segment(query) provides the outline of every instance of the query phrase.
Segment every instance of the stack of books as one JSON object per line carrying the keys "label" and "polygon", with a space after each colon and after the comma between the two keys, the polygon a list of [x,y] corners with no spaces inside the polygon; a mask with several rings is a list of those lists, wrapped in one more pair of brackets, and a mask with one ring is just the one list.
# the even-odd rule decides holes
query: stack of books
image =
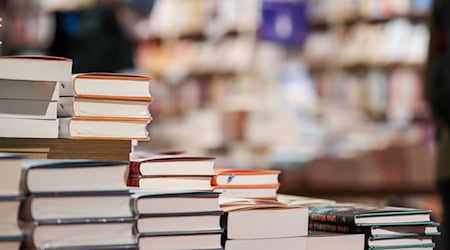
{"label": "stack of books", "polygon": [[153,154],[131,159],[127,185],[134,189],[135,211],[138,217],[137,228],[140,249],[221,249],[222,226],[220,221],[223,213],[219,206],[219,194],[211,191],[211,179],[214,173],[214,166],[215,158],[209,157],[187,155],[182,153],[174,154]]}
{"label": "stack of books", "polygon": [[59,97],[59,90],[60,82],[70,81],[71,77],[72,60],[60,57],[38,56],[5,56],[0,58],[0,137],[39,138],[58,138],[57,104]]}
{"label": "stack of books", "polygon": [[25,197],[21,188],[22,172],[22,162],[25,155],[0,153],[0,175],[2,179],[0,183],[0,249],[19,249],[23,238],[23,234],[19,224],[19,210],[21,203],[25,198]]}
{"label": "stack of books", "polygon": [[132,159],[130,162],[130,169],[128,179],[128,186],[138,188],[144,190],[189,190],[212,191],[211,180],[214,174],[214,167],[215,157],[196,156],[183,154],[153,154],[146,157]]}
{"label": "stack of books", "polygon": [[432,237],[439,234],[437,223],[431,221],[430,215],[431,211],[419,209],[398,207],[382,206],[373,206],[365,204],[339,203],[334,204],[310,207],[309,222],[309,228],[312,230],[334,232],[348,234],[365,234],[365,247],[372,250],[385,249],[433,249],[434,245]]}
{"label": "stack of books", "polygon": [[73,249],[137,249],[137,240],[133,230],[136,220],[130,206],[131,194],[126,186],[124,177],[128,167],[128,162],[112,161],[64,160],[29,159],[24,161],[25,174],[23,181],[24,187],[28,194],[27,199],[23,205],[20,214],[25,235],[23,247],[27,249],[62,249],[66,248]]}
{"label": "stack of books", "polygon": [[221,197],[247,198],[262,199],[266,199],[275,200],[280,185],[278,179],[280,172],[279,170],[243,169],[215,169],[215,174],[212,180],[212,183],[214,190],[221,193]]}
{"label": "stack of books", "polygon": [[152,98],[150,91],[150,77],[131,75],[108,73],[88,73],[74,75],[71,82],[61,84],[60,97],[58,104],[59,130],[59,138],[86,139],[149,140],[147,127],[152,118],[149,109]]}
{"label": "stack of books", "polygon": [[154,192],[136,192],[133,197],[134,210],[137,217],[136,229],[139,239],[139,246],[140,250],[165,249],[222,249],[221,244],[222,231],[221,216],[223,213],[220,209],[218,201],[219,194],[209,191],[156,191]]}

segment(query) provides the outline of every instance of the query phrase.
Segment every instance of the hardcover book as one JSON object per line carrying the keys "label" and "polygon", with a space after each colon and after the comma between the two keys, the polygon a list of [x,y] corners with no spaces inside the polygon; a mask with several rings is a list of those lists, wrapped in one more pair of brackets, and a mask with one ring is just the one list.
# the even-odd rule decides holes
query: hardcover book
{"label": "hardcover book", "polygon": [[39,221],[43,220],[70,219],[84,219],[107,218],[117,218],[130,217],[135,216],[130,206],[131,198],[131,193],[127,190],[122,191],[83,192],[72,192],[40,193],[32,193],[23,204],[21,210],[21,219],[28,221],[36,220]]}
{"label": "hardcover book", "polygon": [[132,202],[131,206],[135,214],[158,215],[176,214],[179,215],[196,213],[217,211],[221,211],[218,200],[219,198],[219,194],[211,191],[176,191],[172,190],[172,191],[167,190],[163,191],[159,190],[154,192],[146,191],[133,190]]}
{"label": "hardcover book", "polygon": [[71,80],[72,66],[72,60],[67,58],[50,56],[36,56],[32,55],[30,56],[4,56],[0,57],[0,78],[4,79],[19,80],[42,81],[47,81],[62,82]]}
{"label": "hardcover book", "polygon": [[153,100],[150,91],[150,85],[151,77],[113,73],[86,73],[84,74],[76,74],[72,76],[72,81],[69,83],[61,83],[60,96],[70,96],[89,97],[101,99],[112,99],[133,100],[137,100],[149,102]]}
{"label": "hardcover book", "polygon": [[185,249],[208,250],[218,250],[222,249],[221,242],[222,230],[216,230],[216,231],[188,234],[139,234],[139,250],[149,250],[172,249]]}
{"label": "hardcover book", "polygon": [[121,119],[104,117],[103,118],[81,117],[73,117],[69,118],[59,118],[59,138],[86,139],[94,139],[137,140],[149,140],[147,128],[148,124],[151,122],[151,118],[136,119],[122,118]]}
{"label": "hardcover book", "polygon": [[70,247],[80,249],[96,246],[101,247],[115,247],[119,245],[133,245],[137,243],[136,237],[133,233],[134,222],[134,218],[111,219],[107,218],[102,219],[80,220],[50,220],[36,221],[24,223],[24,227],[25,237],[24,246],[28,248],[35,248],[39,249],[44,248],[52,248],[61,249]]}
{"label": "hardcover book", "polygon": [[246,185],[271,185],[275,184],[278,185],[278,177],[281,171],[277,170],[270,170],[248,169],[214,169],[215,174],[212,180],[212,184],[220,188],[232,186],[236,186],[243,187]]}
{"label": "hardcover book", "polygon": [[149,176],[172,175],[194,175],[198,176],[201,175],[212,176],[214,173],[214,166],[215,158],[211,157],[197,156],[181,154],[155,154],[141,158],[136,158],[130,161],[130,174],[135,175]]}
{"label": "hardcover book", "polygon": [[18,235],[8,236],[1,236],[0,234],[0,249],[11,249],[11,250],[15,249],[19,250],[22,244],[22,240],[24,239],[24,236],[21,234],[16,234]]}
{"label": "hardcover book", "polygon": [[279,249],[288,250],[307,250],[307,237],[302,236],[300,237],[274,238],[258,239],[235,239],[231,240],[229,239],[225,241],[224,246],[224,250],[239,250],[246,249],[269,250]]}
{"label": "hardcover book", "polygon": [[0,79],[0,98],[3,99],[29,100],[52,101],[58,101],[59,97],[59,83],[54,81],[38,81],[20,80],[16,80]]}
{"label": "hardcover book", "polygon": [[425,223],[430,221],[430,215],[431,211],[427,210],[411,208],[384,206],[374,206],[363,204],[341,203],[335,203],[337,204],[310,207],[309,218],[311,222],[319,222],[355,226],[380,225],[395,225],[413,223],[418,223],[420,222]]}
{"label": "hardcover book", "polygon": [[3,196],[3,194],[0,198],[0,236],[7,236],[9,237],[22,234],[19,224],[18,217],[19,219],[19,208],[23,200],[25,200],[25,195]]}
{"label": "hardcover book", "polygon": [[111,191],[114,190],[127,190],[125,178],[128,167],[128,162],[114,161],[73,160],[31,159],[24,160],[25,174],[24,184],[27,191],[32,193],[73,192]]}

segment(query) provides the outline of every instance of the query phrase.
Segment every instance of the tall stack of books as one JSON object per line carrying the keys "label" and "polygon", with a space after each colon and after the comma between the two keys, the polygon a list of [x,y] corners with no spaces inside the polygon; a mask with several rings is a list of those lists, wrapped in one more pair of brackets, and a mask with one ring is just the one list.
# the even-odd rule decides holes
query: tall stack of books
{"label": "tall stack of books", "polygon": [[0,153],[0,175],[2,180],[0,182],[0,249],[19,249],[23,238],[23,234],[19,225],[19,208],[25,197],[21,188],[22,172],[22,162],[25,155]]}
{"label": "tall stack of books", "polygon": [[144,250],[159,249],[221,249],[222,227],[220,221],[223,213],[220,209],[218,200],[219,194],[211,191],[211,179],[214,173],[214,158],[179,154],[155,154],[144,158],[133,159],[130,163],[128,185],[136,189],[134,197],[135,201],[135,210],[138,217],[137,222],[137,231],[139,239],[139,247]]}
{"label": "tall stack of books", "polygon": [[57,104],[59,97],[59,88],[60,82],[70,81],[71,77],[72,60],[66,58],[43,56],[6,56],[0,58],[0,137],[39,138],[58,138]]}
{"label": "tall stack of books", "polygon": [[437,223],[431,221],[430,215],[431,211],[419,209],[398,207],[382,206],[373,206],[365,204],[337,203],[336,204],[310,207],[309,222],[309,228],[313,230],[333,232],[348,234],[365,234],[365,245],[366,249],[376,250],[381,249],[433,249],[434,245],[432,237],[439,234]]}
{"label": "tall stack of books", "polygon": [[112,161],[64,160],[28,159],[24,163],[25,167],[24,186],[29,195],[21,210],[20,217],[22,219],[25,236],[23,247],[27,249],[62,249],[66,248],[73,249],[137,249],[137,240],[133,230],[136,220],[130,206],[131,194],[126,186],[124,177],[128,167],[128,162]]}
{"label": "tall stack of books", "polygon": [[60,99],[58,103],[59,133],[59,138],[90,139],[149,140],[147,129],[148,125],[152,119],[149,110],[149,105],[152,100],[150,89],[150,82],[151,78],[143,76],[119,74],[107,73],[87,73],[74,75],[72,82],[61,84]]}

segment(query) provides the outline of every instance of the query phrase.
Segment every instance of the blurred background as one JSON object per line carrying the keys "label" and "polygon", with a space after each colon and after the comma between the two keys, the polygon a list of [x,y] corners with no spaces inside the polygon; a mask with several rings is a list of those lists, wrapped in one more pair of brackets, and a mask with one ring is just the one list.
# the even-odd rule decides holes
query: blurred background
{"label": "blurred background", "polygon": [[310,0],[306,1],[222,0],[112,0],[106,1],[84,0],[1,0],[0,55],[45,54],[71,57],[74,61],[74,72],[103,71],[131,72],[154,77],[150,90],[155,99],[151,106],[153,120],[149,127],[151,141],[137,143],[135,151],[184,150],[193,154],[217,155],[217,167],[281,169],[281,192],[295,194],[430,208],[438,221],[441,216],[438,197],[434,187],[434,131],[424,99],[424,75],[430,33],[428,23],[433,0]]}

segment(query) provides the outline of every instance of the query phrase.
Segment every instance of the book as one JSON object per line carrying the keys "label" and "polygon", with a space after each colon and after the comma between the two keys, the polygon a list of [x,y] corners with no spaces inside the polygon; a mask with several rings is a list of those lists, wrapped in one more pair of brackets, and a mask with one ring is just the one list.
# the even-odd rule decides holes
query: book
{"label": "book", "polygon": [[67,159],[80,159],[103,160],[128,161],[130,157],[132,146],[132,140],[112,140],[98,139],[80,140],[60,138],[0,138],[0,152],[21,153],[28,155],[29,158]]}
{"label": "book", "polygon": [[365,238],[363,234],[341,234],[325,232],[313,231],[309,231],[307,237],[307,250],[327,250],[331,249],[338,250],[361,250],[365,249]]}
{"label": "book", "polygon": [[75,117],[71,118],[59,118],[59,137],[62,138],[85,139],[105,139],[128,140],[149,140],[147,127],[151,120],[152,119],[121,119],[99,118],[90,118],[84,117],[82,118]]}
{"label": "book", "polygon": [[262,199],[275,200],[277,196],[277,191],[279,187],[279,184],[275,184],[273,185],[269,185],[250,188],[251,187],[233,187],[221,188],[216,186],[212,188],[215,191],[221,193],[221,197],[226,197],[249,198],[253,198]]}
{"label": "book", "polygon": [[370,248],[397,248],[426,247],[432,247],[435,245],[431,236],[414,236],[412,237],[405,237],[383,238],[375,238],[369,237],[367,241],[367,247]]}
{"label": "book", "polygon": [[314,221],[327,223],[357,226],[372,225],[396,225],[404,223],[430,222],[430,215],[431,211],[421,209],[385,206],[375,206],[364,204],[342,203],[335,203],[337,204],[310,207],[310,216],[309,214],[310,221]]}
{"label": "book", "polygon": [[208,190],[212,190],[211,183],[211,176],[148,176],[143,176],[129,175],[127,181],[127,185],[131,187],[137,187],[141,189],[151,189],[156,190],[160,189],[165,190],[202,190],[206,191]]}
{"label": "book", "polygon": [[22,234],[19,224],[18,217],[19,219],[19,209],[21,202],[25,199],[25,195],[20,195],[8,196],[2,195],[0,198],[0,236],[4,237],[5,236],[13,236]]}
{"label": "book", "polygon": [[133,235],[134,218],[130,218],[112,219],[107,218],[103,219],[81,220],[47,220],[27,222],[23,225],[25,236],[24,247],[27,249],[34,249],[51,248],[62,249],[70,247],[80,249],[94,249],[98,247],[108,248],[124,245],[132,245],[138,243],[134,234]]}
{"label": "book", "polygon": [[209,212],[200,212],[188,214],[176,215],[178,214],[150,215],[143,215],[141,214],[137,220],[136,227],[138,233],[160,233],[158,234],[166,233],[170,234],[177,233],[177,234],[184,233],[192,233],[192,234],[200,232],[221,230],[221,219],[222,211],[213,211]]}
{"label": "book", "polygon": [[0,234],[0,249],[20,249],[21,245],[22,245],[22,241],[24,237],[22,234],[17,234],[19,235],[9,236],[1,236]]}
{"label": "book", "polygon": [[58,82],[71,81],[72,67],[72,60],[67,58],[50,56],[0,56],[0,78],[4,79],[19,80],[42,81],[51,81]]}
{"label": "book", "polygon": [[166,190],[162,191],[160,190],[152,192],[149,191],[141,192],[137,190],[133,190],[132,201],[131,206],[135,214],[159,215],[168,214],[179,214],[177,215],[196,213],[202,212],[221,211],[219,205],[218,198],[219,200],[219,194],[211,191],[173,191]]}
{"label": "book", "polygon": [[247,249],[270,250],[278,249],[289,250],[307,250],[307,237],[301,236],[303,237],[272,238],[260,239],[242,239],[226,240],[224,244],[224,250],[237,250]]}
{"label": "book", "polygon": [[58,138],[58,120],[26,119],[4,118],[0,118],[0,137],[23,138]]}
{"label": "book", "polygon": [[214,173],[214,166],[215,158],[213,157],[194,156],[182,154],[175,154],[171,155],[167,154],[156,154],[142,158],[137,158],[130,161],[130,174],[135,175],[151,176],[158,175],[197,175],[195,176],[203,175],[212,176]]}
{"label": "book", "polygon": [[208,250],[218,250],[222,249],[221,243],[222,230],[206,232],[201,233],[189,234],[139,234],[139,250],[149,250],[172,249],[185,249]]}
{"label": "book", "polygon": [[59,98],[59,83],[54,81],[42,81],[20,80],[16,80],[0,79],[0,99],[9,99],[30,100],[53,101],[57,101]]}
{"label": "book", "polygon": [[58,117],[70,117],[74,116],[83,117],[104,117],[127,118],[152,118],[149,109],[150,102],[122,100],[104,99],[100,99],[77,97],[60,97],[58,103],[58,109],[57,111]]}
{"label": "book", "polygon": [[342,225],[330,224],[318,222],[309,222],[309,230],[324,231],[340,233],[355,233],[364,234],[370,236],[374,238],[393,237],[423,236],[439,235],[438,223],[431,222],[424,224],[416,224],[390,225],[368,226],[354,226]]}
{"label": "book", "polygon": [[134,214],[130,206],[131,198],[131,193],[127,190],[123,191],[113,191],[91,192],[72,192],[40,193],[31,193],[22,206],[20,216],[23,220],[30,221],[35,220],[76,219],[113,218],[132,217]]}
{"label": "book", "polygon": [[30,119],[34,119],[55,120],[57,117],[57,101],[35,100],[6,99],[0,99],[0,118],[7,118]]}
{"label": "book", "polygon": [[221,205],[222,209],[225,211],[224,224],[227,239],[252,239],[275,238],[306,236],[308,232],[308,208],[299,206],[295,207],[272,201],[271,203],[255,205],[251,204],[238,204],[225,206]]}
{"label": "book", "polygon": [[299,206],[308,206],[327,205],[331,205],[336,204],[336,201],[331,199],[320,198],[316,197],[300,196],[296,195],[291,195],[278,193],[277,196],[277,201],[284,203],[288,205]]}
{"label": "book", "polygon": [[152,98],[150,90],[150,85],[151,77],[113,73],[87,73],[83,74],[76,74],[72,76],[72,81],[68,83],[61,83],[60,96],[69,96],[90,97],[102,99],[112,99],[135,100],[150,102]]}
{"label": "book", "polygon": [[125,179],[128,163],[119,161],[104,161],[82,160],[67,160],[45,159],[28,159],[24,160],[25,176],[24,183],[25,189],[29,192],[35,193],[39,192],[43,193],[58,192],[85,192],[100,191],[127,190]]}
{"label": "book", "polygon": [[22,177],[22,167],[23,161],[26,156],[24,154],[8,153],[0,153],[0,176],[2,177],[2,181],[0,181],[0,195],[20,195],[23,191],[21,187]]}
{"label": "book", "polygon": [[212,180],[213,185],[219,187],[226,187],[230,186],[235,185],[242,187],[245,185],[252,185],[278,184],[278,177],[281,171],[277,170],[272,170],[250,169],[214,169],[215,174]]}

